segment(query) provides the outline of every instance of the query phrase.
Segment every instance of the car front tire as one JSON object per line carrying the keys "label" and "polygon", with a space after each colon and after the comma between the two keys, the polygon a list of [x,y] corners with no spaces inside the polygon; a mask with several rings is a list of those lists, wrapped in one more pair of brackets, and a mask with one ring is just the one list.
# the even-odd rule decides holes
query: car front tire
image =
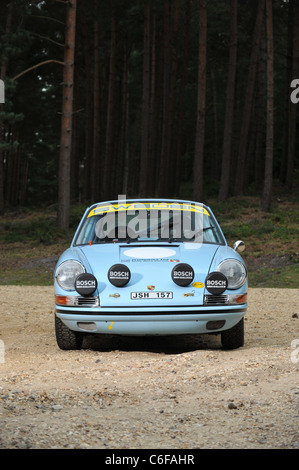
{"label": "car front tire", "polygon": [[65,350],[79,350],[82,348],[83,338],[83,333],[78,332],[70,330],[62,321],[62,320],[55,315],[55,328],[56,340],[58,345],[60,349]]}
{"label": "car front tire", "polygon": [[231,349],[235,349],[243,346],[244,344],[244,318],[242,318],[235,326],[229,329],[222,332],[221,335],[221,342],[223,349],[227,350]]}

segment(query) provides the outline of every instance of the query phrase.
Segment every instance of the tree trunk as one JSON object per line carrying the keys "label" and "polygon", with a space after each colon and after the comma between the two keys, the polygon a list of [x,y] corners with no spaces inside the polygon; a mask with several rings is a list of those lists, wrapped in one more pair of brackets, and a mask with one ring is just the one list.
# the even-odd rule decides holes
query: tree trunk
{"label": "tree trunk", "polygon": [[69,226],[70,204],[70,164],[71,154],[72,132],[73,93],[74,62],[75,42],[76,12],[76,0],[69,0],[67,5],[65,47],[64,62],[63,84],[61,138],[59,162],[58,206],[58,213],[57,217],[58,225],[61,230],[67,230]]}
{"label": "tree trunk", "polygon": [[[0,214],[3,214],[4,210],[4,155],[4,151],[0,147]],[[13,8],[13,1],[8,6],[8,10],[6,22],[5,32],[6,34],[10,33]],[[4,81],[6,77],[6,69],[7,65],[5,61],[1,62],[0,78]],[[4,129],[4,125],[0,120],[0,144],[2,144],[4,140],[5,131]],[[2,110],[2,106],[4,109],[4,104],[0,104],[0,113]]]}
{"label": "tree trunk", "polygon": [[243,193],[244,174],[245,162],[247,151],[247,147],[249,130],[251,113],[253,102],[254,90],[257,64],[259,52],[265,5],[265,0],[258,0],[258,7],[254,32],[253,37],[253,44],[251,54],[248,76],[247,88],[245,94],[245,101],[240,134],[238,155],[235,188],[235,196]]}
{"label": "tree trunk", "polygon": [[141,149],[140,172],[139,194],[145,197],[148,195],[148,186],[149,176],[148,172],[149,168],[149,135],[150,113],[150,2],[147,0],[144,7],[144,35],[143,70],[143,82],[142,105],[142,117],[141,140]]}
{"label": "tree trunk", "polygon": [[[93,145],[92,149],[91,170],[90,177],[91,195],[91,199],[94,203],[99,196],[98,166],[98,162],[100,158],[100,69],[99,46],[99,29],[97,15],[95,15],[94,22],[94,74],[93,113]],[[95,12],[97,12],[96,1],[95,2]]]}
{"label": "tree trunk", "polygon": [[183,58],[182,73],[180,90],[179,97],[179,108],[178,127],[177,140],[176,163],[176,168],[175,181],[179,181],[181,176],[182,147],[183,125],[184,108],[185,98],[185,91],[187,71],[190,30],[191,8],[191,0],[186,0],[185,27],[184,41],[183,54]]}
{"label": "tree trunk", "polygon": [[128,110],[129,106],[128,91],[128,63],[129,55],[128,50],[127,39],[126,37],[124,45],[124,60],[123,78],[122,99],[122,111],[121,134],[121,153],[123,162],[122,167],[122,173],[120,177],[120,183],[119,187],[121,188],[122,194],[127,194],[128,188],[128,182],[129,160],[128,137]]}
{"label": "tree trunk", "polygon": [[110,54],[109,77],[108,103],[107,116],[106,143],[105,159],[104,182],[104,188],[103,192],[106,199],[112,197],[112,189],[114,186],[112,179],[113,158],[114,158],[113,154],[114,124],[114,109],[115,95],[116,73],[116,61],[117,43],[116,39],[117,35],[117,23],[114,10],[112,13],[111,28],[111,45]]}
{"label": "tree trunk", "polygon": [[[79,78],[79,67],[75,67],[74,72],[73,99],[73,108],[72,131],[71,156],[70,181],[70,199],[71,203],[77,202],[80,190],[80,181],[79,174],[80,170],[79,139],[79,127],[80,129],[79,121],[80,117],[79,116],[80,113],[79,108],[80,101]],[[78,60],[78,51],[75,46],[75,64]],[[77,42],[77,29],[76,27],[76,44]]]}
{"label": "tree trunk", "polygon": [[197,110],[196,137],[195,144],[195,150],[193,168],[193,199],[196,201],[201,202],[203,198],[203,172],[204,150],[205,126],[206,93],[206,58],[207,36],[207,7],[206,0],[199,0],[199,52],[198,75],[198,87]]}
{"label": "tree trunk", "polygon": [[279,178],[281,183],[284,184],[286,183],[286,177],[288,154],[289,125],[289,111],[291,102],[290,101],[290,84],[292,80],[292,67],[293,45],[295,13],[295,0],[289,0],[288,5],[288,18],[287,41],[286,59],[285,76],[285,106],[283,111],[284,113],[284,130],[283,134],[282,147]]}
{"label": "tree trunk", "polygon": [[[293,182],[294,164],[295,141],[296,139],[296,118],[297,104],[294,104],[289,98],[289,106],[288,129],[288,144],[287,163],[286,180],[286,184],[289,189],[292,189]],[[299,74],[299,0],[294,0],[294,19],[293,40],[292,63],[292,74],[291,81],[298,78]]]}
{"label": "tree trunk", "polygon": [[210,165],[211,165],[209,169],[210,178],[219,181],[219,163],[218,140],[218,118],[217,107],[218,101],[216,81],[214,66],[214,62],[210,66],[211,87],[212,91],[212,99],[213,119],[213,157],[211,158]]}
{"label": "tree trunk", "polygon": [[262,202],[262,210],[266,211],[270,210],[271,203],[272,187],[273,159],[273,127],[274,121],[274,77],[273,62],[274,58],[273,49],[273,31],[272,8],[272,0],[266,0],[266,19],[267,41],[267,117],[266,140],[266,148],[265,171],[264,186]]}
{"label": "tree trunk", "polygon": [[163,120],[162,137],[161,160],[158,192],[161,198],[163,194],[167,194],[168,177],[167,170],[169,166],[170,138],[170,118],[171,120],[170,111],[171,111],[170,104],[170,88],[171,66],[171,50],[170,27],[170,0],[164,0],[164,14],[163,19],[164,27],[163,50],[164,55],[163,58],[164,64],[163,71],[164,75],[163,80]]}
{"label": "tree trunk", "polygon": [[28,166],[29,168],[28,162],[29,164],[28,159],[26,155],[23,158],[23,164],[21,173],[20,190],[20,204],[23,208],[24,205],[25,207],[27,190],[28,172]]}
{"label": "tree trunk", "polygon": [[154,13],[152,23],[153,23],[152,30],[151,53],[151,80],[150,103],[150,123],[149,156],[151,164],[150,164],[148,169],[149,173],[148,192],[151,197],[155,194],[156,174],[156,164],[157,160],[156,143],[157,139],[155,129],[156,131],[157,111],[156,101],[157,81],[156,74],[157,66],[157,62],[156,39],[157,35],[156,20],[156,16]]}
{"label": "tree trunk", "polygon": [[177,195],[178,186],[175,178],[176,174],[176,149],[177,141],[176,137],[177,135],[175,127],[176,127],[176,122],[175,118],[176,114],[178,68],[179,63],[178,59],[179,55],[179,1],[177,0],[172,1],[173,11],[173,20],[172,49],[171,79],[170,98],[170,124],[169,147],[169,154],[167,191],[171,198]]}
{"label": "tree trunk", "polygon": [[92,68],[90,56],[90,49],[86,16],[82,14],[81,21],[84,54],[85,78],[86,85],[85,90],[85,150],[84,173],[84,200],[91,200],[91,183],[92,173],[91,169],[92,165],[93,147],[93,105],[94,107],[93,98],[93,87]]}
{"label": "tree trunk", "polygon": [[227,88],[225,120],[222,161],[221,178],[219,194],[219,201],[223,201],[227,198],[229,193],[230,173],[231,149],[233,126],[234,107],[235,85],[236,75],[237,53],[237,43],[238,39],[237,32],[237,18],[238,0],[231,0],[230,19],[230,45],[229,66]]}
{"label": "tree trunk", "polygon": [[265,119],[266,98],[265,94],[266,84],[267,53],[266,36],[266,28],[263,28],[259,58],[257,73],[257,87],[255,109],[255,123],[254,121],[256,139],[254,161],[251,163],[254,164],[254,181],[257,188],[261,188],[263,185],[264,163],[265,147],[265,130],[266,132]]}

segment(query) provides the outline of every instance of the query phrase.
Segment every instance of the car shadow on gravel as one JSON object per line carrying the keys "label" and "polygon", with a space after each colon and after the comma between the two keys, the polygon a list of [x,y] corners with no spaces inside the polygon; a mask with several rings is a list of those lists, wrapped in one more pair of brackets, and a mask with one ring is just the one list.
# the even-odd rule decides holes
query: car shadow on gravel
{"label": "car shadow on gravel", "polygon": [[220,335],[217,336],[208,334],[202,335],[179,335],[157,336],[131,336],[109,335],[91,335],[93,334],[84,336],[83,349],[90,349],[96,351],[108,352],[117,350],[120,351],[143,351],[156,353],[173,354],[179,354],[199,350],[221,349],[221,344]]}

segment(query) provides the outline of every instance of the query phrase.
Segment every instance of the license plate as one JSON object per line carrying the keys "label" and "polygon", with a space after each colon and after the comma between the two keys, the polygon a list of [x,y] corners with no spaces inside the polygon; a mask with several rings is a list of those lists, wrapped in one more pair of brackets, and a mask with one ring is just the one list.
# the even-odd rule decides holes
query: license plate
{"label": "license plate", "polygon": [[168,291],[164,291],[162,292],[131,292],[131,298],[132,300],[145,299],[172,299],[173,297],[173,292]]}

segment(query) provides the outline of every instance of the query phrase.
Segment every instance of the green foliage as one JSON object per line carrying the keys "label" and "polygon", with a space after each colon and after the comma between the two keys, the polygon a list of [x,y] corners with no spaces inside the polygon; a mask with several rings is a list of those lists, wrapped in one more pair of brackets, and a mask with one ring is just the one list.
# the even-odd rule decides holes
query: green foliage
{"label": "green foliage", "polygon": [[[212,209],[218,220],[227,239],[232,243],[238,239],[242,239],[249,244],[253,243],[256,246],[261,246],[255,242],[258,240],[265,242],[264,250],[271,252],[272,243],[279,242],[284,243],[286,248],[290,246],[288,243],[294,244],[299,236],[299,227],[298,223],[299,217],[299,206],[289,204],[287,205],[278,203],[273,206],[272,212],[266,213],[261,212],[259,199],[255,198],[242,198],[232,198],[224,203],[218,203],[216,202],[212,204]],[[260,254],[259,249],[255,250]]]}
{"label": "green foliage", "polygon": [[19,243],[38,245],[50,245],[66,239],[70,241],[87,207],[79,204],[72,207],[70,217],[70,229],[68,233],[61,232],[57,226],[56,219],[56,214],[53,210],[53,207],[45,208],[44,211],[37,210],[35,211],[24,209],[14,213],[7,213],[3,220],[0,219],[0,243],[10,244]]}
{"label": "green foliage", "polygon": [[12,222],[7,222],[1,225],[1,230],[0,243],[14,243],[18,242],[27,243],[29,242],[51,244],[63,235],[58,230],[56,226],[56,220],[52,217],[44,217],[40,216],[34,220],[24,221],[20,220],[20,221],[15,220]]}

